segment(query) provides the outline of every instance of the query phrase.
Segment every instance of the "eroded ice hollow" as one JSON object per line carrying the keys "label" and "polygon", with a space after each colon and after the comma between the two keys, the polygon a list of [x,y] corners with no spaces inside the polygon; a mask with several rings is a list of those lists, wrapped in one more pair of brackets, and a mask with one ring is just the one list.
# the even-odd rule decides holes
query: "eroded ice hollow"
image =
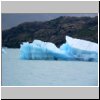
{"label": "eroded ice hollow", "polygon": [[98,61],[98,44],[88,41],[79,39],[72,38],[68,36],[66,36],[66,43],[63,44],[59,47],[61,48],[57,48],[55,44],[48,42],[44,42],[40,40],[35,40],[31,43],[27,42],[24,42],[22,45],[21,43],[20,52],[20,57],[21,59],[32,60],[72,60],[87,61]]}

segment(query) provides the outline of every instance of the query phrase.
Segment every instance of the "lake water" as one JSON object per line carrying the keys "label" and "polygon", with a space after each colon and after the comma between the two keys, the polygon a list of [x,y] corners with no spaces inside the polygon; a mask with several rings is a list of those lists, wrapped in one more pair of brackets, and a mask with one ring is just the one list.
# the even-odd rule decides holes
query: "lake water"
{"label": "lake water", "polygon": [[91,62],[73,61],[62,61],[38,60],[21,60],[19,57],[19,49],[5,49],[6,53],[2,54],[2,86],[97,86],[98,84],[98,62]]}

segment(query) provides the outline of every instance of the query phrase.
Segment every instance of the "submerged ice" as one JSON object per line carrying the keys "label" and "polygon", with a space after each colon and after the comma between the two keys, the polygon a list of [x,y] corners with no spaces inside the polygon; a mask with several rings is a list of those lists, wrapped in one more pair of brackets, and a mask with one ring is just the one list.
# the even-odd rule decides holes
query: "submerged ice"
{"label": "submerged ice", "polygon": [[72,38],[68,36],[66,36],[66,43],[63,44],[59,47],[61,48],[57,48],[55,44],[48,42],[44,42],[40,40],[35,40],[31,43],[27,42],[24,42],[22,45],[21,43],[20,52],[20,57],[21,59],[34,60],[74,60],[89,61],[98,61],[98,44],[88,41],[79,39]]}

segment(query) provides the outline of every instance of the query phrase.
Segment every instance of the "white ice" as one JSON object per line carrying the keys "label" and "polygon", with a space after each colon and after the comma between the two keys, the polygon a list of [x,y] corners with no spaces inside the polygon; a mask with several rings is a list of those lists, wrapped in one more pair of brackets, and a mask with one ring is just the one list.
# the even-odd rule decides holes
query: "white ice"
{"label": "white ice", "polygon": [[88,41],[80,39],[73,38],[68,36],[66,36],[66,43],[70,45],[72,47],[83,50],[92,51],[98,52],[98,44],[93,42]]}

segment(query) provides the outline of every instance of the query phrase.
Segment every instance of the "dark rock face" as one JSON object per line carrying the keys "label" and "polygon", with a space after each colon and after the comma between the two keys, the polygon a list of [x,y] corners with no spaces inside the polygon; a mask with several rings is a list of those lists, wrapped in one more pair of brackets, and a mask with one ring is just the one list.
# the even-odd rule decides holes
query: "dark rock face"
{"label": "dark rock face", "polygon": [[8,30],[3,30],[2,33],[2,46],[5,46],[11,48],[19,48],[21,43],[26,41],[31,42],[36,39],[42,40],[43,41],[50,42],[54,43],[58,47],[65,42],[65,37],[66,35],[77,38],[87,40],[98,43],[98,18],[97,16],[92,18],[90,17],[68,17],[62,16],[60,17],[49,21],[43,22],[26,22],[19,25]]}

